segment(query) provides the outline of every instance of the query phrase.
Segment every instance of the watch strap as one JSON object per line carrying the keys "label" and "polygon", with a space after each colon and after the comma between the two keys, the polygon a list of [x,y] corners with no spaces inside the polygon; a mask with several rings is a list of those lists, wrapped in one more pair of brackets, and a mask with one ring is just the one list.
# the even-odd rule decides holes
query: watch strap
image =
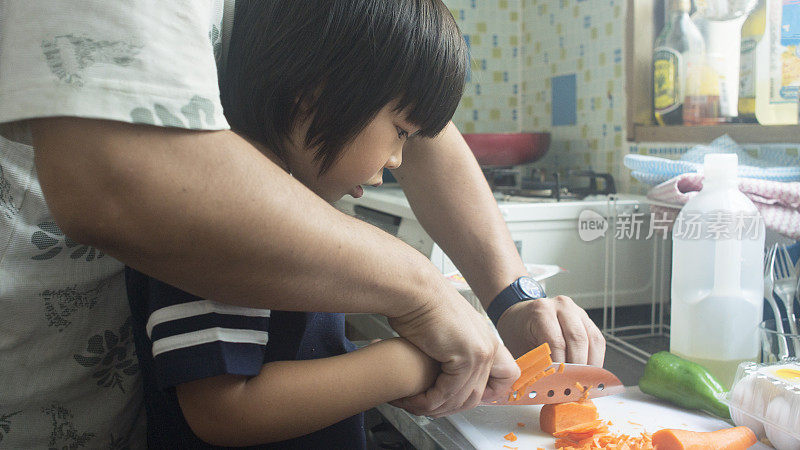
{"label": "watch strap", "polygon": [[505,288],[495,297],[486,310],[487,315],[491,319],[492,323],[496,326],[502,314],[510,307],[522,301],[530,300],[541,297],[532,297],[525,293],[519,286],[520,280],[525,277],[520,277]]}

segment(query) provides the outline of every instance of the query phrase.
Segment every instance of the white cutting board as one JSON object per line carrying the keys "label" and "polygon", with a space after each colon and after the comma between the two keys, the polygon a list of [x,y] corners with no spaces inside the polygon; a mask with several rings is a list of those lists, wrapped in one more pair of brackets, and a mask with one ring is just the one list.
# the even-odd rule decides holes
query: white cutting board
{"label": "white cutting board", "polygon": [[[549,449],[554,449],[555,438],[539,430],[539,412],[542,406],[480,406],[474,409],[453,415],[447,417],[471,444],[479,450],[508,450],[508,447],[534,450],[538,447]],[[697,431],[713,431],[732,426],[729,423],[704,413],[681,409],[642,393],[635,387],[630,387],[622,394],[594,399],[600,419],[613,422],[610,428],[612,432],[636,435],[643,431],[651,433],[663,428],[673,428]],[[511,431],[519,438],[513,443],[503,438]],[[758,442],[752,449],[758,450],[771,448]],[[520,427],[517,423],[524,423],[525,427]]]}

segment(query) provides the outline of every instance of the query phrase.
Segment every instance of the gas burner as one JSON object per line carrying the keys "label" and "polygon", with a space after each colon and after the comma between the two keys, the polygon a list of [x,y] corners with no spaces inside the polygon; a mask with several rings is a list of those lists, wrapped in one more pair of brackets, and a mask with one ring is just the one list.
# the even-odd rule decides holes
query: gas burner
{"label": "gas burner", "polygon": [[[515,197],[553,199],[557,201],[566,200],[581,199],[590,195],[604,195],[616,193],[613,177],[609,174],[596,173],[592,170],[576,171],[571,170],[566,172],[566,183],[557,171],[549,175],[540,169],[522,165],[521,166],[482,168],[492,191],[499,197]],[[585,180],[581,184],[578,180]]]}

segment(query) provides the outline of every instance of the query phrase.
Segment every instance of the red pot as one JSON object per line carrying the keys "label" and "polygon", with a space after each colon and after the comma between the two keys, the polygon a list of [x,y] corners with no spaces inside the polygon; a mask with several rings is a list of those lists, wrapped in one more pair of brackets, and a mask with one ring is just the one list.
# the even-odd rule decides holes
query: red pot
{"label": "red pot", "polygon": [[547,152],[550,142],[550,133],[476,133],[474,134],[462,134],[465,140],[471,149],[480,165],[490,167],[518,165],[533,162],[541,158]]}

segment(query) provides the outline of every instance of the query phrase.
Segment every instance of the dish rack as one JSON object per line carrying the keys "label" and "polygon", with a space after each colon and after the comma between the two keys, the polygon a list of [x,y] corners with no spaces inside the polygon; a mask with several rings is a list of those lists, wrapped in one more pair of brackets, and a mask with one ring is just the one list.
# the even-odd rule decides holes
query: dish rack
{"label": "dish rack", "polygon": [[[601,331],[606,339],[606,345],[641,363],[645,364],[653,353],[669,349],[669,323],[665,315],[668,311],[670,294],[669,287],[671,268],[671,235],[669,231],[662,230],[660,234],[653,234],[652,266],[649,309],[645,314],[638,314],[634,323],[621,323],[618,317],[619,307],[615,302],[618,276],[617,269],[617,262],[621,256],[618,252],[616,235],[612,234],[605,239],[606,246],[604,268],[603,314]],[[609,194],[607,215],[610,231],[614,232],[618,229],[619,221],[626,218],[616,213],[620,210],[616,207],[617,197]],[[652,205],[670,207],[675,206],[652,201],[648,199],[642,201],[648,208]],[[649,228],[651,216],[645,215],[646,223]]]}

